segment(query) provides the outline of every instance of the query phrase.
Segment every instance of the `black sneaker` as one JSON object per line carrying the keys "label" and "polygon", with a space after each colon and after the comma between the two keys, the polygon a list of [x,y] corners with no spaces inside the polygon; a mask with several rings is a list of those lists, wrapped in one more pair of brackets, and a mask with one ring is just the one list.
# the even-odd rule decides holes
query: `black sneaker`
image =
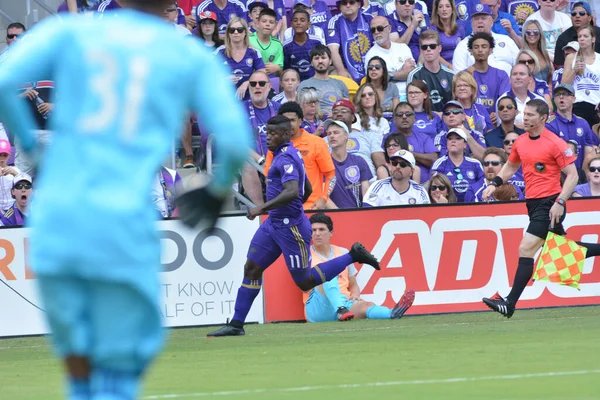
{"label": "black sneaker", "polygon": [[241,328],[235,327],[230,324],[228,320],[225,326],[213,332],[208,333],[206,337],[214,337],[235,336],[244,336],[245,334],[243,327]]}
{"label": "black sneaker", "polygon": [[379,261],[360,243],[357,242],[353,244],[349,253],[354,262],[362,263],[363,264],[367,264],[371,266],[376,270],[380,270]]}
{"label": "black sneaker", "polygon": [[338,320],[341,321],[348,321],[353,319],[355,315],[354,314],[354,313],[347,308],[343,306],[337,309],[337,311],[336,315]]}
{"label": "black sneaker", "polygon": [[483,298],[482,301],[491,309],[499,313],[508,318],[511,318],[515,310],[515,306],[509,303],[506,299],[501,297],[498,292],[489,298]]}
{"label": "black sneaker", "polygon": [[391,314],[391,319],[397,319],[401,318],[412,305],[414,301],[415,297],[415,291],[411,289],[407,289],[399,301],[394,307]]}

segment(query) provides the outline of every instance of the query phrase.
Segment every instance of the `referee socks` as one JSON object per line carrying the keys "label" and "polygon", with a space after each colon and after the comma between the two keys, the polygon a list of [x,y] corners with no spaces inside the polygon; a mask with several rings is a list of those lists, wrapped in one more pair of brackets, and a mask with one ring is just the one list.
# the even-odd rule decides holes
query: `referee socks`
{"label": "referee socks", "polygon": [[520,257],[519,259],[518,266],[512,288],[509,294],[506,299],[510,304],[514,306],[517,302],[533,275],[534,267],[534,259],[526,257]]}

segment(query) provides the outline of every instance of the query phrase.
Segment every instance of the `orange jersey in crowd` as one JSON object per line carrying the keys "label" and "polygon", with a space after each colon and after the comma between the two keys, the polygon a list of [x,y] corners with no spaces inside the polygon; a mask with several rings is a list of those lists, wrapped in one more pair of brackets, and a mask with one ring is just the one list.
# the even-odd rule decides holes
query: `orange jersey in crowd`
{"label": "orange jersey in crowd", "polygon": [[[312,186],[313,192],[304,205],[304,209],[310,209],[318,199],[328,200],[328,189],[331,179],[335,177],[335,168],[329,150],[327,143],[320,137],[313,135],[302,129],[300,129],[302,133],[299,137],[291,141],[294,147],[300,151],[304,162],[307,176]],[[264,170],[266,176],[273,160],[273,154],[269,151],[267,155]]]}
{"label": "orange jersey in crowd", "polygon": [[560,183],[560,175],[563,168],[575,161],[575,156],[572,150],[565,141],[547,129],[544,129],[539,137],[531,139],[527,132],[517,138],[508,159],[511,163],[521,163],[524,177],[527,199],[532,199],[548,197],[560,193],[562,189]]}

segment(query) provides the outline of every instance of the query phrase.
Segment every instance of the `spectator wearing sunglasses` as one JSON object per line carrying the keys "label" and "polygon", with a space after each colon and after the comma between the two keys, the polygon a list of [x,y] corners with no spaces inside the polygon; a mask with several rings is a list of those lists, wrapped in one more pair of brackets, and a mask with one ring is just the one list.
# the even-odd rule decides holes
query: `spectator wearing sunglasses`
{"label": "spectator wearing sunglasses", "polygon": [[[492,181],[497,175],[507,160],[507,155],[503,150],[495,147],[492,147],[485,150],[482,164],[484,171],[484,177],[470,186],[469,187],[466,193],[464,202],[468,203],[479,202],[484,202],[482,196],[483,191]],[[519,201],[526,199],[519,188],[514,185]],[[509,180],[506,184],[512,185]],[[496,201],[493,197],[490,201]]]}
{"label": "spectator wearing sunglasses", "polygon": [[217,15],[219,34],[224,37],[227,38],[226,32],[232,20],[236,17],[242,19],[246,23],[247,14],[246,5],[240,0],[204,0],[196,7],[195,14],[196,21],[199,21],[199,15],[205,11],[212,11]]}
{"label": "spectator wearing sunglasses", "polygon": [[443,174],[437,174],[430,179],[428,186],[428,194],[433,205],[434,204],[452,204],[457,202],[452,186],[448,178]]}
{"label": "spectator wearing sunglasses", "polygon": [[540,66],[539,59],[533,51],[529,50],[521,50],[518,55],[516,61],[519,64],[526,65],[530,70],[533,76],[533,79],[531,79],[528,87],[529,91],[543,97],[551,108],[553,108],[552,99],[550,94],[549,87],[547,80],[541,80],[535,77],[540,70]]}
{"label": "spectator wearing sunglasses", "polygon": [[504,96],[499,98],[497,105],[497,113],[500,124],[492,130],[487,133],[484,138],[487,146],[490,147],[503,148],[505,138],[509,132],[515,132],[519,135],[525,132],[524,130],[515,126],[515,119],[518,113],[517,104],[514,98],[508,96]]}
{"label": "spectator wearing sunglasses", "polygon": [[[385,138],[382,146],[385,151],[385,159],[386,163],[378,167],[376,173],[376,179],[379,180],[387,178],[391,176],[391,170],[392,168],[389,157],[401,149],[405,150],[409,150],[409,143],[404,135],[397,133],[393,133]],[[417,165],[413,168],[412,179],[416,182],[421,182],[421,168]]]}
{"label": "spectator wearing sunglasses", "polygon": [[426,189],[412,180],[412,174],[416,164],[415,158],[412,153],[406,150],[399,150],[389,157],[391,168],[391,177],[376,181],[369,188],[363,199],[363,207],[374,207],[404,205],[430,204],[430,200],[428,195]]}
{"label": "spectator wearing sunglasses", "polygon": [[411,50],[414,60],[419,60],[420,52],[420,35],[430,28],[430,21],[428,16],[423,12],[415,8],[416,0],[395,0],[395,12],[388,17],[392,29],[391,40],[400,43],[406,43]]}
{"label": "spectator wearing sunglasses", "polygon": [[[593,19],[593,15],[592,10],[588,2],[581,1],[573,4],[570,15],[571,17],[572,26],[560,34],[556,42],[554,65],[558,68],[564,65],[566,55],[565,52],[565,46],[571,42],[577,42],[577,33],[582,26],[593,26],[596,33],[596,37],[600,37],[600,27],[594,26]],[[600,54],[600,41],[595,42],[595,52]]]}
{"label": "spectator wearing sunglasses", "polygon": [[[192,33],[187,28],[185,22],[185,18],[182,13],[181,15],[177,6],[177,1],[172,1],[167,4],[164,12],[164,16],[165,20],[166,20],[174,25],[176,31],[182,35],[189,35]],[[183,16],[182,21],[183,19],[183,24],[179,24],[179,20],[181,16]]]}
{"label": "spectator wearing sunglasses", "polygon": [[406,101],[406,81],[410,72],[415,68],[416,64],[411,51],[406,44],[393,42],[390,38],[392,27],[387,18],[380,16],[372,18],[370,30],[374,40],[374,44],[365,56],[365,68],[368,74],[369,63],[372,58],[377,56],[384,60],[389,74],[389,80],[397,86],[400,98],[400,100]]}
{"label": "spectator wearing sunglasses", "polygon": [[580,184],[575,187],[572,197],[596,197],[600,196],[600,157],[595,157],[588,162],[587,175],[587,183]]}
{"label": "spectator wearing sunglasses", "polygon": [[0,52],[0,63],[8,53],[10,46],[14,44],[26,31],[26,29],[24,25],[18,22],[15,22],[8,25],[7,29],[6,40],[7,48]]}
{"label": "spectator wearing sunglasses", "polygon": [[536,20],[530,20],[524,24],[523,34],[522,50],[528,50],[534,53],[538,61],[539,65],[537,72],[535,72],[535,78],[542,81],[548,82],[553,70],[553,64],[547,50],[546,39],[542,31],[540,23]]}
{"label": "spectator wearing sunglasses", "polygon": [[536,20],[539,22],[543,33],[546,39],[546,47],[551,61],[553,61],[558,37],[565,31],[572,26],[572,21],[566,14],[557,11],[558,1],[556,0],[538,0],[540,7],[540,9],[528,17],[525,23],[526,26],[527,21]]}
{"label": "spectator wearing sunglasses", "polygon": [[400,100],[399,101],[400,94],[397,86],[390,82],[386,62],[380,56],[374,56],[367,62],[367,71],[366,82],[372,84],[379,98],[384,117],[390,124],[393,120],[393,110]]}
{"label": "spectator wearing sunglasses", "polygon": [[359,83],[366,73],[363,59],[372,45],[372,36],[370,32],[370,23],[373,18],[370,14],[364,14],[359,11],[363,0],[340,0],[335,3],[340,10],[340,14],[332,17],[328,24],[327,45],[331,51],[333,64],[337,75],[354,80],[355,82]]}
{"label": "spectator wearing sunglasses", "polygon": [[407,82],[409,83],[415,80],[421,80],[425,82],[430,90],[429,95],[434,111],[442,111],[445,103],[452,99],[452,84],[455,73],[447,67],[441,63],[441,53],[440,38],[438,32],[431,30],[427,30],[420,35],[419,40],[423,62],[412,71],[408,75]]}
{"label": "spectator wearing sunglasses", "polygon": [[431,172],[433,176],[440,174],[446,175],[452,184],[454,192],[459,203],[464,202],[466,194],[470,186],[481,180],[484,176],[482,165],[477,159],[465,156],[467,148],[467,141],[469,137],[464,128],[449,128],[445,138],[447,142],[447,155],[442,156],[433,164]]}
{"label": "spectator wearing sunglasses", "polygon": [[481,132],[471,129],[466,121],[466,116],[463,107],[459,101],[452,100],[444,105],[443,113],[443,121],[446,126],[446,130],[440,132],[435,138],[434,143],[442,156],[448,154],[447,141],[448,132],[453,129],[459,129],[465,133],[466,146],[465,150],[467,155],[475,158],[481,160],[486,146],[484,137]]}
{"label": "spectator wearing sunglasses", "polygon": [[[503,149],[507,156],[510,156],[513,146],[520,134],[514,131],[508,131],[503,141]],[[522,168],[520,165],[519,167],[510,180],[511,183],[520,188],[523,193],[525,193],[525,186]]]}
{"label": "spectator wearing sunglasses", "polygon": [[311,78],[315,72],[311,64],[310,51],[321,42],[319,38],[308,33],[311,26],[310,17],[307,11],[303,10],[295,10],[293,14],[291,23],[293,31],[293,36],[285,39],[283,43],[284,53],[284,69],[288,69],[292,68],[299,72],[301,81]]}
{"label": "spectator wearing sunglasses", "polygon": [[14,177],[14,182],[11,191],[11,195],[14,200],[13,205],[3,211],[2,215],[0,215],[0,225],[5,226],[23,226],[28,215],[28,211],[32,190],[32,180],[30,176],[26,174],[20,174]]}

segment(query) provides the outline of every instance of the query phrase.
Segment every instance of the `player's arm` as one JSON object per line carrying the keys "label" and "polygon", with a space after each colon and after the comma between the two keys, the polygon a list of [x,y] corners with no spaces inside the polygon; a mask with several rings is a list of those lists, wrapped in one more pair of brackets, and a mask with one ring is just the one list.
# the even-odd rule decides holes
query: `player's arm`
{"label": "player's arm", "polygon": [[296,180],[289,180],[282,184],[283,189],[279,195],[267,202],[260,206],[256,207],[256,208],[260,209],[261,213],[274,209],[282,207],[287,205],[297,198],[299,194],[299,182]]}

